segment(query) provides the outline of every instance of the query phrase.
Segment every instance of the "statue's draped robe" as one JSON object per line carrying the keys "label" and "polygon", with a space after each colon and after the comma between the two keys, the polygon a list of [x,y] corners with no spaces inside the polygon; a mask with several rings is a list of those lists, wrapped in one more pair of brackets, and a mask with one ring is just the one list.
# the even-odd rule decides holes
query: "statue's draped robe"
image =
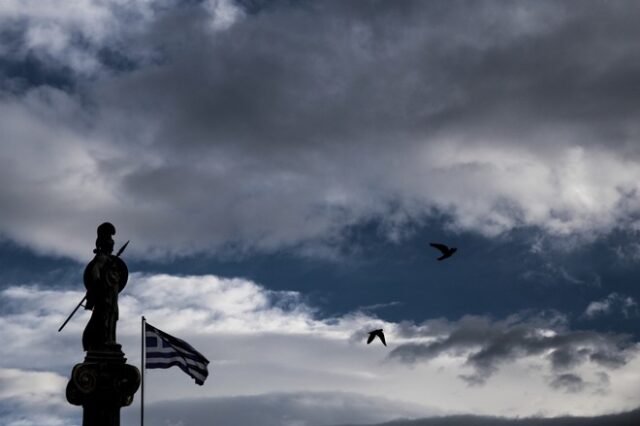
{"label": "statue's draped robe", "polygon": [[120,288],[121,277],[112,255],[98,253],[87,267],[84,278],[87,291],[87,300],[86,309],[92,309],[92,315],[84,331],[82,340],[84,351],[107,349],[116,344],[116,323],[118,319],[118,295]]}

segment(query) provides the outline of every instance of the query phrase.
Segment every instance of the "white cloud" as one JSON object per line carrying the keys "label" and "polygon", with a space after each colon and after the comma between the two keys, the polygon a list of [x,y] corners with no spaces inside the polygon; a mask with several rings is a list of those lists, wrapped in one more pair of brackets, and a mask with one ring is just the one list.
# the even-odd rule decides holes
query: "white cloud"
{"label": "white cloud", "polygon": [[[66,69],[83,76],[94,76],[105,71],[101,56],[104,48],[121,49],[128,35],[141,30],[145,31],[157,21],[163,19],[164,10],[176,8],[181,4],[176,0],[161,0],[157,1],[143,0],[52,0],[44,3],[36,0],[5,0],[0,5],[0,23],[6,28],[14,31],[14,36],[20,39],[15,50],[11,51],[11,59],[20,60],[30,56],[37,58],[49,67]],[[209,12],[212,30],[223,30],[229,28],[236,21],[242,17],[241,11],[233,2],[225,0],[207,0],[201,12]],[[126,53],[137,60],[144,59],[151,54],[141,45],[128,44]]]}
{"label": "white cloud", "polygon": [[638,316],[638,307],[637,303],[633,297],[621,295],[617,293],[611,293],[605,298],[601,300],[592,301],[587,307],[584,313],[585,316],[589,318],[594,318],[598,316],[611,314],[615,311],[622,313],[625,317]]}
{"label": "white cloud", "polygon": [[607,299],[601,301],[595,301],[590,303],[585,312],[588,317],[594,317],[600,314],[605,314],[609,313],[610,309],[611,302]]}
{"label": "white cloud", "polygon": [[[49,2],[9,0],[0,4],[0,22],[7,28],[20,28],[24,26],[23,40],[18,50],[11,53],[22,59],[30,55],[48,63],[63,67],[67,66],[78,73],[92,73],[101,69],[96,57],[96,45],[105,41],[115,20],[109,7],[109,2],[98,2],[90,0],[54,1]],[[84,45],[78,38],[82,36],[89,45]]]}
{"label": "white cloud", "polygon": [[73,426],[68,417],[73,411],[72,407],[65,404],[64,397],[67,379],[56,373],[45,371],[32,371],[10,368],[0,368],[0,423],[7,426]]}
{"label": "white cloud", "polygon": [[63,399],[59,392],[66,386],[66,379],[59,375],[49,372],[26,371],[17,369],[3,369],[0,369],[0,399],[11,399],[24,400],[34,404],[44,404],[53,400],[59,402]]}
{"label": "white cloud", "polygon": [[547,149],[540,146],[545,142],[539,141],[529,146],[516,145],[507,140],[501,142],[485,140],[467,141],[443,140],[439,143],[425,144],[423,155],[418,157],[423,167],[408,167],[409,170],[424,170],[424,174],[416,176],[415,191],[421,186],[425,199],[432,200],[443,209],[450,208],[455,212],[455,226],[480,231],[491,236],[522,226],[536,226],[554,235],[586,234],[590,232],[607,232],[633,211],[636,202],[630,206],[625,205],[626,187],[630,192],[635,186],[634,180],[640,175],[640,168],[635,162],[627,161],[614,152],[581,146],[579,142],[570,140],[576,136],[568,136],[556,149]]}
{"label": "white cloud", "polygon": [[211,26],[216,31],[226,30],[245,14],[236,3],[231,0],[205,0],[205,7],[209,12],[211,16]]}

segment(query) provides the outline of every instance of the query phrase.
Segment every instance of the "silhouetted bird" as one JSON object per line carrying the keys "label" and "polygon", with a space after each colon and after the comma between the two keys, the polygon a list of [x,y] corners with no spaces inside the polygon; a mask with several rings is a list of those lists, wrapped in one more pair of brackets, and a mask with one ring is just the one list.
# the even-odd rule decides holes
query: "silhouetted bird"
{"label": "silhouetted bird", "polygon": [[452,256],[457,250],[458,249],[454,247],[450,248],[447,246],[443,244],[435,243],[430,243],[430,247],[431,246],[439,250],[442,254],[442,256],[436,259],[439,261],[443,260]]}
{"label": "silhouetted bird", "polygon": [[374,340],[376,336],[381,340],[385,347],[386,345],[385,337],[383,333],[383,329],[379,329],[369,332],[369,336],[367,342],[367,344],[369,344]]}

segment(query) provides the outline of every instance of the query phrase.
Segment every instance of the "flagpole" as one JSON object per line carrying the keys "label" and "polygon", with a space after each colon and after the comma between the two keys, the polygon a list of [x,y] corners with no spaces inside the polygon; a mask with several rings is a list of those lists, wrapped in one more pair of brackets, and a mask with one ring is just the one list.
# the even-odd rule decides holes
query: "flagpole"
{"label": "flagpole", "polygon": [[145,328],[146,320],[143,315],[141,318],[141,384],[140,419],[140,425],[144,426],[144,388],[145,366],[145,360],[146,332]]}

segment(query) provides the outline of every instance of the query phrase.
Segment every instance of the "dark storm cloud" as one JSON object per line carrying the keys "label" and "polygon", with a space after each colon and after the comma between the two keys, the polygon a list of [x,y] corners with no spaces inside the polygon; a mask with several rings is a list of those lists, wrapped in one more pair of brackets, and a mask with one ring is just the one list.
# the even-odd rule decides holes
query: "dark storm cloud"
{"label": "dark storm cloud", "polygon": [[[525,317],[514,316],[504,321],[492,321],[485,317],[466,316],[456,322],[436,321],[432,327],[431,320],[414,329],[406,328],[404,332],[406,336],[430,338],[427,343],[409,343],[398,345],[389,356],[408,363],[424,362],[445,354],[465,357],[467,365],[473,368],[473,374],[460,374],[461,378],[471,385],[481,385],[504,365],[529,356],[538,356],[548,361],[552,370],[560,373],[588,362],[607,368],[616,368],[625,365],[634,350],[629,335],[602,333],[591,331],[572,331],[551,321],[531,321]],[[574,374],[565,373],[556,377],[551,383],[552,387],[567,387],[573,378],[582,379]],[[577,390],[576,379],[572,388]]]}
{"label": "dark storm cloud", "polygon": [[[39,60],[66,63],[74,73],[74,93],[67,93],[78,114],[60,114],[44,100],[51,89],[46,86],[8,101],[18,119],[0,123],[18,141],[39,146],[43,137],[30,130],[39,128],[72,157],[79,152],[90,158],[81,165],[58,163],[39,165],[42,181],[61,190],[62,196],[46,202],[47,222],[28,208],[40,194],[24,182],[28,177],[19,170],[7,177],[19,183],[13,191],[0,195],[11,208],[2,230],[21,243],[78,255],[80,242],[58,250],[28,234],[25,213],[60,230],[71,220],[72,195],[88,187],[100,188],[102,197],[87,203],[83,215],[109,217],[129,224],[140,254],[188,253],[220,247],[261,248],[299,247],[309,250],[341,240],[346,226],[377,218],[391,237],[403,235],[402,228],[437,212],[448,215],[451,227],[495,235],[523,226],[539,227],[555,235],[577,233],[591,236],[630,225],[638,208],[637,126],[639,57],[637,51],[639,5],[634,2],[538,2],[534,3],[470,2],[279,2],[239,8],[229,1],[189,3],[166,2],[156,8],[139,1],[127,5],[88,2],[70,17],[33,8],[21,15],[13,9],[5,15],[28,22],[24,44]],[[19,160],[26,171],[35,168],[28,160]],[[19,150],[9,149],[3,155],[11,159]],[[77,38],[89,40],[78,48]],[[84,179],[64,180],[70,174]],[[56,142],[56,137],[78,143]]]}
{"label": "dark storm cloud", "polygon": [[585,385],[584,380],[580,377],[574,374],[568,373],[557,375],[550,383],[550,386],[555,389],[562,389],[569,392],[573,393],[582,391]]}
{"label": "dark storm cloud", "polygon": [[166,117],[164,142],[173,145],[178,137],[181,144],[233,145],[246,144],[263,154],[279,154],[282,146],[295,150],[348,142],[364,148],[388,143],[409,144],[438,133],[499,138],[543,131],[546,126],[577,126],[597,133],[581,143],[596,141],[598,132],[622,133],[615,138],[606,137],[605,142],[631,142],[621,136],[636,127],[628,120],[636,114],[639,104],[632,90],[638,90],[636,76],[640,68],[631,40],[640,35],[635,22],[640,9],[634,1],[611,6],[601,2],[585,2],[578,5],[565,2],[505,5],[498,2],[328,2],[275,8],[241,20],[226,31],[211,36],[205,30],[207,17],[197,10],[165,16],[150,26],[151,41],[166,54],[163,64],[108,83],[100,94],[113,99],[120,110]]}

